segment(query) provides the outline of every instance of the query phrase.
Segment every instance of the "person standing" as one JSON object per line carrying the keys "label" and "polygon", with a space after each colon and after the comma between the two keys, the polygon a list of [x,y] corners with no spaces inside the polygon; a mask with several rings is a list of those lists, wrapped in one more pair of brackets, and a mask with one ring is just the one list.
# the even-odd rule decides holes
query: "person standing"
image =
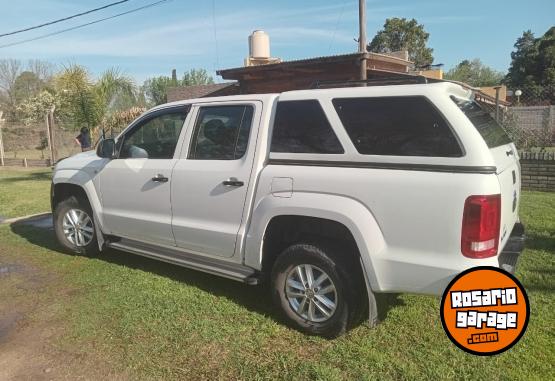
{"label": "person standing", "polygon": [[80,133],[75,139],[76,143],[81,146],[82,153],[91,149],[91,142],[89,129],[85,127],[81,128]]}

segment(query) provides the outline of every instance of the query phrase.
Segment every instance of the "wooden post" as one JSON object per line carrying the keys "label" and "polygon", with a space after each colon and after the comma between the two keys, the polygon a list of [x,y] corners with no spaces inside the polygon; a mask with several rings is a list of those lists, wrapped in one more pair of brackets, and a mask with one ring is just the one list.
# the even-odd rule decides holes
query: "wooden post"
{"label": "wooden post", "polygon": [[48,112],[45,116],[46,132],[47,139],[48,145],[48,149],[50,161],[53,163],[53,156],[52,145],[50,129],[49,113]]}
{"label": "wooden post", "polygon": [[52,148],[52,162],[55,163],[57,159],[57,153],[56,140],[55,127],[54,116],[55,106],[53,106],[48,115],[49,119],[50,132],[51,136],[50,136]]}
{"label": "wooden post", "polygon": [[0,111],[0,160],[1,166],[4,166],[4,150],[2,134],[2,129],[4,121],[3,116],[3,111]]}
{"label": "wooden post", "polygon": [[495,91],[495,119],[499,124],[499,113],[500,103],[499,94],[501,87],[502,86],[496,86],[494,87]]}
{"label": "wooden post", "polygon": [[360,61],[360,80],[367,80],[367,52],[366,21],[366,0],[359,0],[359,53],[361,53],[362,57]]}

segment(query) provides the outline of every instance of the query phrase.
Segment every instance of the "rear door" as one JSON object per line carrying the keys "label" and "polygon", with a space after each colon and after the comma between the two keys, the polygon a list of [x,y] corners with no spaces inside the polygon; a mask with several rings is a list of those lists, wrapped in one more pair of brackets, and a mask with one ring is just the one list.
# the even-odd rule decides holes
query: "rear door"
{"label": "rear door", "polygon": [[503,129],[490,114],[489,112],[474,101],[455,99],[457,104],[473,124],[481,135],[488,146],[491,154],[495,162],[501,191],[501,200],[502,204],[501,213],[500,252],[509,236],[515,223],[518,221],[518,214],[521,188],[520,167],[518,153],[516,147]]}
{"label": "rear door", "polygon": [[234,255],[237,236],[243,220],[244,207],[250,181],[255,153],[258,122],[261,114],[262,102],[249,102],[245,103],[196,105],[193,109],[194,127],[188,131],[186,142],[190,142],[189,147],[183,149],[183,156],[173,169],[171,188],[172,212],[172,227],[177,246],[190,252],[222,257],[230,257]]}

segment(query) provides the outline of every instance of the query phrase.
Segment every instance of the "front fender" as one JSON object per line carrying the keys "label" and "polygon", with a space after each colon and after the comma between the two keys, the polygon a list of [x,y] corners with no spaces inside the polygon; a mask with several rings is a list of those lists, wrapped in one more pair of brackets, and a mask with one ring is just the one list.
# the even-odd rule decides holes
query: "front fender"
{"label": "front fender", "polygon": [[378,255],[385,250],[386,244],[381,230],[371,212],[361,203],[356,200],[343,196],[330,194],[295,192],[292,198],[285,198],[275,197],[270,194],[261,199],[254,208],[249,230],[247,234],[245,249],[245,264],[260,270],[262,266],[263,244],[264,235],[270,221],[276,216],[289,215],[295,215],[327,219],[343,224],[352,234],[357,244],[368,280],[373,290],[380,290],[380,280],[373,261],[373,256]]}
{"label": "front fender", "polygon": [[102,229],[104,225],[101,212],[102,208],[101,201],[95,186],[93,177],[85,171],[72,169],[59,169],[54,173],[52,181],[53,185],[60,184],[70,184],[78,186],[82,188],[86,194],[92,209],[96,228],[97,226],[97,235],[99,242],[99,246],[102,246],[103,238]]}

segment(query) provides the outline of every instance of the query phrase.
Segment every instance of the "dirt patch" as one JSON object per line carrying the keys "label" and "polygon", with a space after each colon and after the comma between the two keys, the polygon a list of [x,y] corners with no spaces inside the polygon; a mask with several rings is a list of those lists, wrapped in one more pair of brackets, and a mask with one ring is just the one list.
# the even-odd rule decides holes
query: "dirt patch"
{"label": "dirt patch", "polygon": [[105,379],[127,379],[127,377],[104,367],[98,360],[87,354],[60,344],[63,336],[69,331],[64,319],[63,308],[59,306],[60,300],[66,304],[72,302],[72,297],[79,297],[79,290],[71,289],[59,275],[23,262],[13,263],[13,255],[9,263],[0,251],[0,380],[82,380]]}
{"label": "dirt patch", "polygon": [[5,265],[0,265],[0,278],[2,277],[6,277],[14,273],[20,272],[23,270],[23,266],[16,264],[3,264]]}

